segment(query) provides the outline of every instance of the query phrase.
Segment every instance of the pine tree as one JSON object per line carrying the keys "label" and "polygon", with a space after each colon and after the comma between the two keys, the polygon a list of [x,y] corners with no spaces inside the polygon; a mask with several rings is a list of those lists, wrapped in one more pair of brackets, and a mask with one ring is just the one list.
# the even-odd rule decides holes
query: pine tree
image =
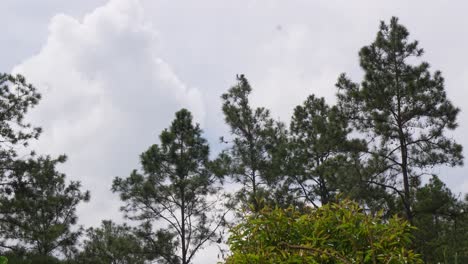
{"label": "pine tree", "polygon": [[14,168],[14,161],[18,160],[17,151],[28,145],[31,139],[37,139],[41,132],[41,128],[32,126],[31,124],[24,122],[25,114],[38,103],[41,97],[34,86],[28,84],[23,76],[19,75],[14,76],[9,74],[4,74],[0,73],[0,184],[5,185],[8,183],[9,174]]}
{"label": "pine tree", "polygon": [[399,23],[397,18],[393,17],[388,25],[382,22],[375,41],[370,45],[362,48],[359,54],[361,66],[366,75],[360,85],[352,82],[343,74],[339,79],[337,85],[339,89],[338,98],[340,106],[348,115],[356,129],[365,134],[370,144],[369,153],[369,164],[375,164],[376,172],[367,180],[372,183],[383,186],[399,195],[407,218],[412,222],[413,215],[414,189],[419,186],[420,178],[429,169],[438,165],[458,166],[462,164],[462,146],[445,136],[445,131],[457,128],[456,118],[459,111],[447,98],[444,88],[444,80],[439,70],[431,74],[428,63],[419,61],[424,52],[418,45],[418,41],[410,41],[407,29]]}
{"label": "pine tree", "polygon": [[58,158],[42,157],[25,161],[15,161],[15,169],[10,176],[10,181],[6,188],[6,195],[2,195],[0,199],[0,210],[1,214],[0,229],[2,233],[2,247],[9,249],[15,254],[22,254],[35,255],[39,257],[45,257],[52,256],[56,253],[68,255],[74,251],[74,247],[81,232],[81,227],[75,228],[77,220],[76,209],[79,203],[89,201],[89,191],[82,192],[80,182],[74,182],[66,183],[64,174],[58,172],[55,167],[66,160],[65,155]]}
{"label": "pine tree", "polygon": [[[202,132],[198,125],[192,125],[192,114],[187,110],[183,109],[176,113],[176,117],[169,128],[163,131],[160,136],[160,145],[153,145],[141,155],[142,172],[134,171],[127,179],[115,178],[112,190],[118,193],[125,204],[122,208],[128,218],[134,220],[141,221],[144,226],[154,223],[167,224],[167,230],[174,234],[176,241],[168,239],[167,243],[175,245],[180,253],[176,258],[164,259],[169,263],[189,264],[198,251],[209,242],[217,239],[217,232],[224,223],[224,215],[218,215],[215,209],[218,199],[212,199],[217,193],[216,179],[209,169],[209,147],[206,141],[202,136]],[[147,232],[152,232],[151,228],[146,228]]]}
{"label": "pine tree", "polygon": [[244,205],[252,205],[254,211],[259,211],[263,205],[268,199],[272,199],[271,195],[275,195],[272,190],[275,186],[275,182],[281,174],[281,166],[284,160],[280,160],[281,155],[277,155],[284,151],[286,139],[286,134],[283,123],[275,122],[270,116],[270,111],[262,107],[256,108],[252,108],[249,101],[249,96],[252,91],[251,87],[244,75],[239,75],[237,84],[228,90],[229,91],[221,96],[223,103],[222,109],[225,117],[225,121],[230,128],[232,142],[230,142],[230,147],[221,154],[219,160],[224,161],[225,169],[225,173],[237,183],[241,184],[241,188],[237,193],[237,201]]}
{"label": "pine tree", "polygon": [[[56,253],[68,255],[72,253],[77,239],[81,232],[81,228],[74,227],[77,219],[76,208],[80,202],[89,200],[89,192],[82,192],[80,182],[65,183],[65,175],[56,171],[56,165],[65,161],[67,157],[61,156],[56,159],[48,157],[36,157],[33,150],[30,155],[26,155],[30,141],[38,138],[41,132],[41,128],[35,127],[24,121],[26,113],[37,104],[41,97],[34,86],[27,83],[24,77],[20,75],[0,74],[0,247],[9,257],[12,263],[59,263],[58,259],[52,256]],[[22,153],[21,157],[17,153]]]}
{"label": "pine tree", "polygon": [[357,154],[365,149],[364,143],[359,140],[350,140],[348,137],[351,130],[348,126],[348,121],[344,119],[335,106],[331,107],[327,105],[324,98],[317,98],[311,94],[303,104],[296,107],[290,125],[289,159],[285,162],[289,165],[288,173],[291,177],[289,178],[292,189],[299,193],[298,197],[303,197],[308,202],[316,206],[317,201],[323,205],[335,200],[335,196],[339,191],[352,196],[351,192],[353,188],[352,174],[354,170],[354,165],[358,158]]}
{"label": "pine tree", "polygon": [[[118,225],[110,220],[103,220],[99,228],[89,228],[86,232],[86,238],[83,243],[83,250],[76,258],[75,263],[81,263],[106,264],[110,263],[123,264],[143,264],[165,254],[168,256],[173,255],[173,252],[164,252],[165,249],[173,250],[172,245],[164,243],[156,245],[139,236],[139,232],[137,228],[131,227],[126,224]],[[165,234],[161,233],[158,240],[160,242],[167,242]],[[156,247],[161,250],[155,250]]]}
{"label": "pine tree", "polygon": [[415,231],[415,247],[422,255],[425,263],[458,263],[466,263],[468,260],[468,244],[467,240],[468,234],[468,214],[466,213],[468,208],[466,202],[460,201],[440,179],[434,175],[427,184],[417,189],[415,194],[414,215],[414,224],[417,228]]}

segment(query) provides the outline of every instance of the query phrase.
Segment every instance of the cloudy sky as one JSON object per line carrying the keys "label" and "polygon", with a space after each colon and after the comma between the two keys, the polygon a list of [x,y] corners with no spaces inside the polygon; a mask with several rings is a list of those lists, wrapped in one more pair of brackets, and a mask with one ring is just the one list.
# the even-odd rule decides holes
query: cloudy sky
{"label": "cloudy sky", "polygon": [[[306,96],[313,93],[334,103],[335,81],[340,73],[346,72],[357,82],[362,76],[358,63],[357,52],[361,47],[370,43],[375,36],[380,20],[389,20],[391,16],[398,16],[401,23],[407,26],[413,39],[418,39],[426,52],[424,59],[443,73],[449,98],[462,109],[459,119],[460,126],[452,135],[468,150],[468,123],[467,90],[468,76],[468,20],[464,1],[396,1],[378,1],[246,0],[227,1],[213,0],[180,1],[174,0],[85,0],[75,1],[51,0],[0,0],[2,33],[0,37],[0,72],[20,72],[42,92],[44,100],[28,116],[36,124],[42,126],[45,132],[35,147],[42,153],[54,155],[66,153],[70,159],[62,169],[71,179],[82,181],[84,188],[91,190],[92,200],[79,208],[80,223],[86,226],[97,225],[102,219],[119,217],[119,198],[109,191],[114,176],[127,176],[133,168],[139,168],[138,155],[151,144],[157,142],[157,137],[173,118],[174,112],[183,107],[192,111],[215,149],[218,137],[227,133],[220,110],[220,95],[235,83],[235,74],[245,73],[254,88],[253,103],[271,108],[275,117],[287,122],[294,106],[300,104]],[[441,168],[436,171],[456,193],[468,192],[467,168]],[[215,263],[217,250],[206,250],[196,259],[196,263]]]}

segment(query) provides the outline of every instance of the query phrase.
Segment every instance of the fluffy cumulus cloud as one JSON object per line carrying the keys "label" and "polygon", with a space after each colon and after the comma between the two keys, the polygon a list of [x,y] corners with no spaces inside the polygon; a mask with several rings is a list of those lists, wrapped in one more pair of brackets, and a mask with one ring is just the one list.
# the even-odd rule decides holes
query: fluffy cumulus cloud
{"label": "fluffy cumulus cloud", "polygon": [[138,155],[151,144],[158,141],[158,133],[170,123],[174,112],[183,107],[192,111],[197,121],[202,122],[205,114],[201,94],[199,90],[186,85],[163,59],[158,56],[158,34],[149,22],[142,6],[135,0],[113,0],[89,13],[79,20],[73,17],[61,14],[53,17],[49,25],[49,35],[39,53],[20,64],[12,71],[24,74],[43,93],[43,99],[38,107],[30,115],[32,122],[43,127],[45,132],[35,147],[42,153],[55,155],[66,152],[70,159],[63,168],[71,179],[82,181],[85,188],[90,189],[94,198],[90,204],[82,206],[80,213],[81,222],[86,225],[94,225],[101,219],[118,215],[118,197],[109,192],[113,176],[127,176],[131,169],[138,166]]}

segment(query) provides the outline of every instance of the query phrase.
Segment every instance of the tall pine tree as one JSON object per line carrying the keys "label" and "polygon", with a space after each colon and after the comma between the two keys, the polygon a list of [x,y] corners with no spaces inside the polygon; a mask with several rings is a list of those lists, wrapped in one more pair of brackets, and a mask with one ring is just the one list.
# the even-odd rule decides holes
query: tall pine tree
{"label": "tall pine tree", "polygon": [[[176,117],[169,128],[163,131],[160,136],[160,145],[153,145],[141,155],[142,172],[134,171],[127,179],[117,178],[113,181],[112,191],[119,193],[125,204],[122,209],[129,219],[140,221],[144,225],[158,223],[167,225],[167,230],[171,232],[176,240],[168,239],[167,243],[177,246],[179,254],[176,258],[164,256],[166,262],[187,264],[191,262],[198,251],[212,240],[217,240],[217,232],[224,223],[224,216],[217,214],[216,210],[217,199],[212,199],[217,193],[216,179],[209,169],[209,147],[206,141],[202,136],[202,132],[198,125],[192,124],[192,114],[187,110],[183,109],[176,113]],[[148,237],[152,237],[151,228],[146,228]],[[152,239],[158,239],[154,235]]]}
{"label": "tall pine tree", "polygon": [[237,183],[241,185],[241,189],[237,193],[236,197],[238,202],[244,205],[252,205],[254,211],[258,212],[262,207],[265,202],[275,196],[278,192],[272,190],[277,187],[274,183],[278,181],[278,178],[281,174],[281,166],[284,160],[280,160],[281,154],[286,142],[286,133],[283,124],[271,118],[269,110],[262,107],[254,108],[250,105],[249,98],[252,89],[248,81],[243,74],[237,77],[238,83],[221,96],[223,103],[222,110],[227,124],[230,128],[231,135],[228,138],[232,139],[229,148],[223,152],[218,160],[224,161],[225,168],[224,172],[232,178]]}
{"label": "tall pine tree", "polygon": [[360,85],[351,81],[343,74],[337,82],[339,105],[348,115],[356,129],[365,134],[370,144],[370,164],[376,165],[376,172],[367,180],[372,183],[383,186],[397,194],[400,198],[407,220],[413,220],[414,189],[420,185],[420,176],[433,166],[442,165],[458,166],[462,164],[462,147],[444,134],[448,131],[457,128],[456,118],[459,111],[447,98],[442,75],[438,70],[431,74],[428,63],[419,61],[424,52],[418,45],[418,41],[410,41],[407,29],[399,23],[397,18],[393,17],[388,25],[382,21],[375,41],[368,46],[363,47],[359,53],[360,64],[365,73],[364,78]]}
{"label": "tall pine tree", "polygon": [[[19,160],[17,152],[27,147],[31,139],[37,139],[41,132],[41,128],[37,127],[33,127],[30,123],[25,122],[24,118],[27,112],[38,103],[41,97],[34,86],[28,84],[23,76],[19,75],[14,76],[9,74],[4,74],[0,73],[0,187],[7,187],[10,179],[10,175],[15,169],[15,161]],[[7,189],[3,189],[3,195]]]}
{"label": "tall pine tree", "polygon": [[52,255],[57,254],[67,254],[73,251],[77,239],[81,232],[81,228],[76,228],[76,208],[79,203],[89,199],[89,192],[81,190],[81,184],[77,182],[66,182],[65,175],[56,170],[56,166],[66,160],[66,156],[61,156],[56,159],[48,157],[35,157],[33,150],[30,156],[26,155],[19,156],[18,153],[27,153],[29,142],[38,138],[41,132],[41,128],[35,127],[24,121],[26,113],[37,104],[41,97],[34,86],[27,83],[24,77],[20,75],[0,74],[0,246],[1,250],[7,252],[14,262],[23,261],[37,263],[57,261]]}

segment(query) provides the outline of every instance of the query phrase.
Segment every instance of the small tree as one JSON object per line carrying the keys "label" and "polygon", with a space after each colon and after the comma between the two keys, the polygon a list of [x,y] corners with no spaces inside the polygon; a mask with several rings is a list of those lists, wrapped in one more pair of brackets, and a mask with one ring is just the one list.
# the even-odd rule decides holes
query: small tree
{"label": "small tree", "polygon": [[76,208],[80,202],[89,201],[89,191],[82,192],[80,182],[65,183],[65,175],[56,170],[57,164],[65,162],[65,155],[55,159],[44,157],[15,162],[15,170],[9,175],[9,183],[5,188],[7,195],[0,197],[0,210],[2,217],[0,223],[0,229],[2,230],[3,246],[9,249],[14,253],[26,252],[27,254],[47,257],[58,251],[65,254],[70,253],[81,233],[81,228],[72,230],[77,221]]}
{"label": "small tree", "polygon": [[[86,238],[83,244],[83,251],[76,257],[76,263],[81,263],[106,264],[110,263],[115,264],[143,264],[164,254],[174,254],[171,252],[161,252],[167,248],[171,250],[174,248],[164,243],[158,246],[161,251],[154,251],[155,245],[148,243],[143,238],[138,236],[138,230],[125,224],[119,225],[107,220],[102,222],[101,227],[97,228],[89,228],[86,232]],[[164,242],[164,240],[158,240]]]}
{"label": "small tree", "polygon": [[211,240],[216,239],[218,229],[224,224],[224,217],[216,215],[215,207],[218,201],[208,198],[217,194],[216,179],[209,169],[209,146],[201,134],[202,132],[198,125],[192,125],[192,114],[187,110],[183,109],[176,113],[176,117],[169,128],[163,131],[160,136],[161,144],[152,146],[141,155],[142,173],[135,170],[127,179],[118,178],[114,180],[112,191],[120,193],[121,198],[126,204],[121,208],[129,219],[140,221],[144,224],[154,223],[160,220],[167,225],[167,230],[171,232],[177,240],[168,239],[167,243],[175,245],[180,253],[176,258],[164,259],[169,263],[179,263],[186,264],[190,263],[197,252]]}
{"label": "small tree", "polygon": [[440,72],[430,73],[428,63],[418,61],[423,53],[417,41],[409,42],[407,29],[399,23],[397,18],[393,17],[388,25],[382,22],[375,41],[370,45],[362,48],[359,54],[361,66],[366,75],[360,85],[352,82],[343,74],[339,79],[337,85],[339,89],[338,100],[341,107],[348,115],[356,129],[366,135],[370,145],[369,165],[374,166],[374,173],[366,181],[384,187],[400,196],[406,217],[411,222],[413,218],[414,191],[420,182],[419,177],[425,173],[427,169],[439,165],[449,165],[454,166],[462,164],[462,147],[444,135],[445,131],[457,128],[456,118],[459,111],[447,98],[444,88],[444,80]]}
{"label": "small tree", "polygon": [[411,243],[411,228],[407,222],[395,217],[385,221],[379,213],[375,216],[364,213],[359,207],[357,203],[347,200],[337,203],[330,203],[302,214],[294,209],[262,209],[259,214],[250,214],[245,216],[245,220],[231,229],[231,235],[228,241],[232,254],[225,263],[247,264],[258,263],[337,263],[345,264],[356,263],[422,263],[419,257],[410,249]]}

